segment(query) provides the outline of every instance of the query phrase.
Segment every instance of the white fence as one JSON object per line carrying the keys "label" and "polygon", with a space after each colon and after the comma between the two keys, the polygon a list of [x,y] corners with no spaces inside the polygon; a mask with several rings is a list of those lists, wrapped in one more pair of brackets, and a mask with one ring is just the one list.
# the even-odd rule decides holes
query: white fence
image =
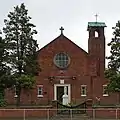
{"label": "white fence", "polygon": [[[12,119],[17,120],[92,120],[90,119],[95,120],[106,120],[104,119],[114,120],[118,119],[120,120],[120,109],[118,108],[99,108],[95,109],[0,109],[0,120],[14,120]],[[83,111],[85,112],[82,112]]]}

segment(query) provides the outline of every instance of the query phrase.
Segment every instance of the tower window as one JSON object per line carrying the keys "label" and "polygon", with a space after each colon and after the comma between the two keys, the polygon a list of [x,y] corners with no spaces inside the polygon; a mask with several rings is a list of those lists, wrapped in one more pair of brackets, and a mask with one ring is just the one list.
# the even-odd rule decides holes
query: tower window
{"label": "tower window", "polygon": [[95,37],[99,37],[99,35],[98,31],[95,31]]}

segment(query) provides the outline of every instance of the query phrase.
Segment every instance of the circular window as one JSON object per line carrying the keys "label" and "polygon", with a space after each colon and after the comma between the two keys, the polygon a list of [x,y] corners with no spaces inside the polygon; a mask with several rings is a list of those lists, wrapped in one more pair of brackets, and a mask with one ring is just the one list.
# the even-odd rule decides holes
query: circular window
{"label": "circular window", "polygon": [[70,61],[70,59],[68,55],[64,53],[60,53],[56,55],[55,54],[54,61],[55,65],[60,68],[65,68],[69,65]]}

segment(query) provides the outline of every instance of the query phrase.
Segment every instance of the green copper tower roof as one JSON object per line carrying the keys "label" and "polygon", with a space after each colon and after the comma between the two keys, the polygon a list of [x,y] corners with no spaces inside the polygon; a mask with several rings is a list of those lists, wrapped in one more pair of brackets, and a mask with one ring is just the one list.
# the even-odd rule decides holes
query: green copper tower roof
{"label": "green copper tower roof", "polygon": [[88,27],[106,27],[106,24],[103,22],[88,22]]}

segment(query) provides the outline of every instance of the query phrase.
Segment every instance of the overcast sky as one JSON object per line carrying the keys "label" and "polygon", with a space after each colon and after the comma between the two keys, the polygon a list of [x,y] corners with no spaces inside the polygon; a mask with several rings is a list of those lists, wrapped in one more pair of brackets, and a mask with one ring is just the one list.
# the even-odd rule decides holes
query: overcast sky
{"label": "overcast sky", "polygon": [[[3,22],[5,18],[7,18],[8,12],[13,11],[13,7],[22,3],[25,3],[26,7],[27,8],[29,12],[29,16],[33,17],[32,18],[32,23],[36,25],[36,28],[38,32],[38,34],[36,37],[38,41],[40,48],[42,47],[51,41],[59,35],[60,35],[60,31],[59,29],[62,25],[64,28],[64,35],[66,36],[74,42],[85,50],[87,51],[88,49],[88,40],[87,23],[91,21],[95,21],[95,16],[96,12],[99,16],[97,20],[101,22],[105,22],[108,28],[105,28],[106,42],[107,43],[111,40],[112,34],[112,28],[120,18],[120,11],[119,7],[120,3],[120,0],[1,0],[0,7],[0,28],[1,30],[4,24]],[[108,53],[108,48],[107,46],[107,55]]]}

